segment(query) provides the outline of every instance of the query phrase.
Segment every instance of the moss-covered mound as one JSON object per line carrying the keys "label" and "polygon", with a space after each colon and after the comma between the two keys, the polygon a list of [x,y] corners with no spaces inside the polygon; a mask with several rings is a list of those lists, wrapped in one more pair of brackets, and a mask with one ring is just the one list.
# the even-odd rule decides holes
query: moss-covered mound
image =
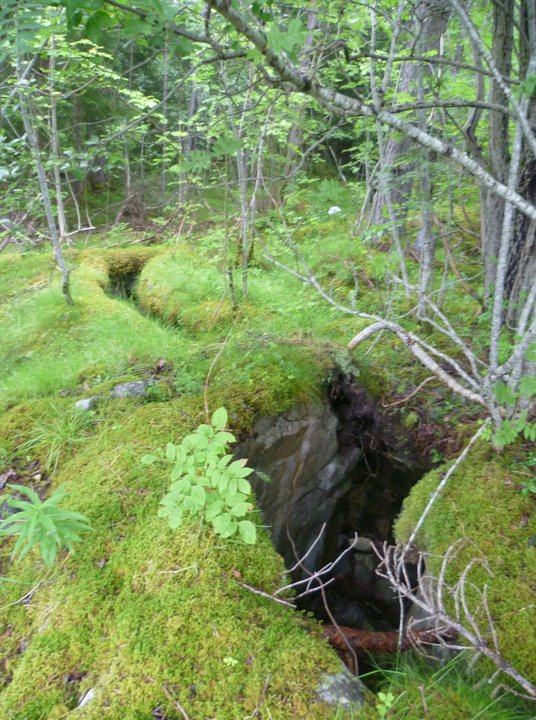
{"label": "moss-covered mound", "polygon": [[[23,484],[29,484],[44,496],[60,485],[69,490],[68,507],[86,514],[92,528],[73,557],[63,554],[51,571],[45,569],[37,552],[29,554],[19,566],[9,565],[11,541],[3,539],[1,551],[2,573],[0,717],[9,720],[31,720],[76,717],[130,719],[177,716],[179,704],[193,717],[240,718],[260,712],[271,718],[325,718],[333,712],[319,700],[315,692],[321,672],[338,668],[338,661],[313,624],[295,612],[245,590],[239,580],[269,592],[281,584],[282,564],[263,530],[255,547],[219,539],[198,524],[172,531],[156,513],[169,479],[165,470],[141,465],[141,456],[178,438],[204,420],[203,386],[209,366],[226,338],[215,334],[199,358],[199,340],[144,316],[132,305],[105,295],[109,274],[137,271],[147,262],[146,250],[134,253],[84,252],[72,281],[76,306],[66,307],[57,288],[40,283],[49,257],[31,258],[21,275],[30,286],[38,278],[36,288],[7,297],[1,307],[3,375],[1,389],[4,410],[0,424],[0,473],[12,467]],[[224,382],[213,367],[213,383],[207,388],[209,406],[227,405],[238,428],[246,430],[256,412],[291,403],[317,384],[323,368],[307,351],[273,366],[274,356],[256,363],[244,345],[241,371],[224,373]],[[143,400],[106,400],[109,388],[117,381],[151,375],[169,391]],[[104,399],[82,424],[72,406],[78,398],[95,394]],[[192,357],[197,357],[196,385],[179,373]],[[157,377],[154,368],[163,357],[167,371]],[[76,711],[80,698],[90,690],[89,701]],[[261,377],[270,371],[273,385]],[[304,380],[297,384],[290,368]],[[25,262],[13,257],[14,268]]]}
{"label": "moss-covered mound", "polygon": [[[430,554],[429,570],[437,576],[443,557],[450,546],[456,543],[456,549],[446,577],[448,583],[453,587],[469,564],[476,559],[467,577],[467,596],[470,607],[492,645],[489,623],[471,585],[483,590],[487,587],[487,599],[500,650],[506,660],[530,680],[536,679],[536,627],[535,618],[536,566],[536,518],[533,498],[523,497],[518,488],[519,476],[515,474],[512,458],[492,458],[485,447],[471,453],[450,479],[447,486],[434,505],[417,540],[418,547]],[[430,473],[413,488],[395,528],[397,537],[402,543],[407,540],[446,468],[440,468]],[[454,609],[452,597],[449,602],[453,613]]]}

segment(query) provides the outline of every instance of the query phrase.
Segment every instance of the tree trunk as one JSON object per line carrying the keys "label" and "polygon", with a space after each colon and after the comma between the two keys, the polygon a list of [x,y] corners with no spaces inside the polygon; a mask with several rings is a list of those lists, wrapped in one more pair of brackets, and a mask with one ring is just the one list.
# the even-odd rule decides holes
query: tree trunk
{"label": "tree trunk", "polygon": [[[287,144],[287,151],[284,172],[284,182],[286,183],[295,173],[298,164],[300,151],[302,144],[305,109],[305,103],[303,99],[299,99],[292,102],[291,108],[297,115],[289,132]],[[306,37],[305,44],[302,54],[301,68],[305,73],[312,62],[312,58],[309,54],[313,44],[313,37],[312,33],[316,27],[317,14],[315,11],[315,4],[313,3],[307,14],[307,30],[311,33]]]}
{"label": "tree trunk", "polygon": [[[488,303],[492,295],[496,272],[496,260],[499,253],[505,202],[483,186],[481,192],[482,220],[482,247],[485,275],[485,296]],[[498,0],[493,6],[493,43],[492,54],[494,62],[503,76],[510,76],[513,44],[513,20],[514,0]],[[502,184],[507,182],[509,167],[509,116],[504,113],[491,111],[489,119],[489,145],[490,171]],[[491,103],[507,106],[508,102],[502,89],[494,79],[491,84],[490,99]]]}
{"label": "tree trunk", "polygon": [[[505,282],[505,294],[508,299],[507,320],[511,327],[516,325],[522,311],[523,303],[536,279],[536,223],[517,211],[514,220],[514,226],[507,272]],[[536,11],[532,0],[524,0],[521,6],[521,23],[522,29],[520,45],[520,56],[522,63],[522,77],[530,77],[536,75]],[[522,159],[519,182],[517,190],[528,201],[536,204],[536,158],[524,140],[521,155]],[[531,129],[536,132],[536,97],[534,93],[527,100],[527,115]]]}
{"label": "tree trunk", "polygon": [[[374,199],[371,217],[371,224],[380,225],[385,223],[389,203],[395,212],[400,239],[403,237],[407,207],[411,193],[413,180],[411,176],[416,162],[409,159],[410,153],[415,153],[413,141],[405,135],[404,138],[390,137],[385,146],[384,161],[390,173],[382,177]],[[416,17],[417,41],[421,54],[433,51],[439,52],[441,35],[445,32],[452,10],[449,0],[431,0],[423,4]],[[398,91],[404,93],[413,93],[417,84],[418,62],[404,62],[401,67],[398,82]]]}
{"label": "tree trunk", "polygon": [[[27,141],[31,152],[39,185],[50,237],[56,260],[62,276],[62,291],[67,303],[74,304],[70,292],[70,271],[65,260],[61,246],[60,239],[52,205],[46,173],[40,150],[37,132],[34,126],[31,109],[23,90],[19,90],[19,97],[21,116]],[[22,75],[20,58],[17,58],[17,67],[19,79]]]}
{"label": "tree trunk", "polygon": [[61,180],[59,165],[60,161],[60,148],[57,115],[57,101],[54,84],[55,62],[55,40],[53,35],[51,38],[51,52],[49,58],[49,88],[50,110],[50,139],[54,164],[53,171],[56,201],[57,215],[60,242],[67,236],[68,232],[67,224],[62,193]]}

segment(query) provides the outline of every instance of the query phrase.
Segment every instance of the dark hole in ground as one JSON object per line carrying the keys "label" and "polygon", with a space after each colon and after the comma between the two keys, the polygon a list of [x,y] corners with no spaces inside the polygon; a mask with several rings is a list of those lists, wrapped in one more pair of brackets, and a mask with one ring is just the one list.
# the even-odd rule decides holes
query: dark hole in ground
{"label": "dark hole in ground", "polygon": [[120,274],[115,274],[111,273],[109,276],[109,282],[108,293],[110,296],[124,300],[131,300],[135,299],[135,288],[141,270],[137,269],[132,271],[124,272]]}
{"label": "dark hole in ground", "polygon": [[[251,465],[269,477],[269,483],[253,475],[253,483],[264,520],[271,528],[274,543],[290,570],[306,555],[306,559],[292,573],[292,580],[298,580],[334,561],[351,542],[356,532],[359,538],[358,545],[343,557],[323,580],[330,581],[324,592],[329,610],[320,592],[311,593],[298,601],[300,608],[311,612],[324,623],[331,623],[333,616],[337,623],[368,631],[397,630],[400,616],[399,603],[388,583],[375,573],[379,561],[373,549],[393,540],[393,522],[411,488],[430,467],[415,449],[407,429],[384,410],[350,377],[340,374],[329,385],[323,405],[297,408],[283,417],[262,419],[256,424],[253,435],[240,449]],[[326,528],[318,540],[323,523]]]}

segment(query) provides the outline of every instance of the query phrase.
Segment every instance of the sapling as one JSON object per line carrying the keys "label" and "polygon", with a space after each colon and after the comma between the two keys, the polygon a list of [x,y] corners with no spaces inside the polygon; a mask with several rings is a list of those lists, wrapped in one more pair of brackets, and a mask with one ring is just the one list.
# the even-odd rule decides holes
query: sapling
{"label": "sapling", "polygon": [[254,471],[247,467],[245,459],[234,460],[233,455],[228,453],[229,444],[236,440],[233,434],[225,430],[228,418],[227,411],[222,406],[213,413],[210,424],[200,424],[193,434],[185,436],[179,445],[168,443],[165,450],[156,455],[144,455],[141,463],[149,465],[161,460],[172,464],[171,484],[161,503],[158,515],[167,519],[170,527],[174,529],[181,527],[186,516],[203,521],[212,526],[218,536],[228,538],[238,534],[245,544],[254,544],[256,540],[256,526],[251,520],[243,519],[254,509],[250,499],[252,490],[247,477]]}

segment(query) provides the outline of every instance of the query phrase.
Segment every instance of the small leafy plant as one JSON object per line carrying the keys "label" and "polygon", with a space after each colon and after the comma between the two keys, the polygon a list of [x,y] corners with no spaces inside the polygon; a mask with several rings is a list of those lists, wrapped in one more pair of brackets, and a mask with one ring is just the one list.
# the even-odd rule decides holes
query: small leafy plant
{"label": "small leafy plant", "polygon": [[532,478],[528,480],[520,483],[521,488],[520,492],[523,497],[529,497],[536,494],[536,478]]}
{"label": "small leafy plant", "polygon": [[168,443],[165,452],[160,451],[159,455],[144,455],[142,463],[151,464],[161,459],[173,464],[171,472],[171,484],[161,503],[159,516],[167,519],[170,527],[174,529],[180,527],[186,517],[197,518],[211,525],[218,536],[228,538],[238,534],[245,544],[256,543],[256,528],[253,522],[244,518],[254,509],[250,501],[251,487],[247,477],[254,471],[246,466],[246,459],[233,460],[233,455],[228,453],[228,446],[236,440],[233,434],[225,430],[228,418],[227,411],[222,406],[213,413],[210,424],[200,424],[193,434],[185,436],[179,445]]}
{"label": "small leafy plant", "polygon": [[380,719],[383,720],[393,705],[395,699],[394,695],[390,692],[384,693],[379,691],[378,696],[378,701],[376,704],[376,708]]}
{"label": "small leafy plant", "polygon": [[42,558],[47,567],[51,567],[55,561],[58,553],[64,546],[73,553],[75,543],[81,540],[80,533],[91,530],[86,517],[80,513],[59,508],[59,504],[68,494],[59,487],[47,500],[42,501],[33,489],[10,483],[9,489],[27,498],[26,500],[12,495],[6,502],[18,511],[0,521],[0,536],[19,535],[11,555],[11,559],[20,561],[34,545],[39,545]]}

